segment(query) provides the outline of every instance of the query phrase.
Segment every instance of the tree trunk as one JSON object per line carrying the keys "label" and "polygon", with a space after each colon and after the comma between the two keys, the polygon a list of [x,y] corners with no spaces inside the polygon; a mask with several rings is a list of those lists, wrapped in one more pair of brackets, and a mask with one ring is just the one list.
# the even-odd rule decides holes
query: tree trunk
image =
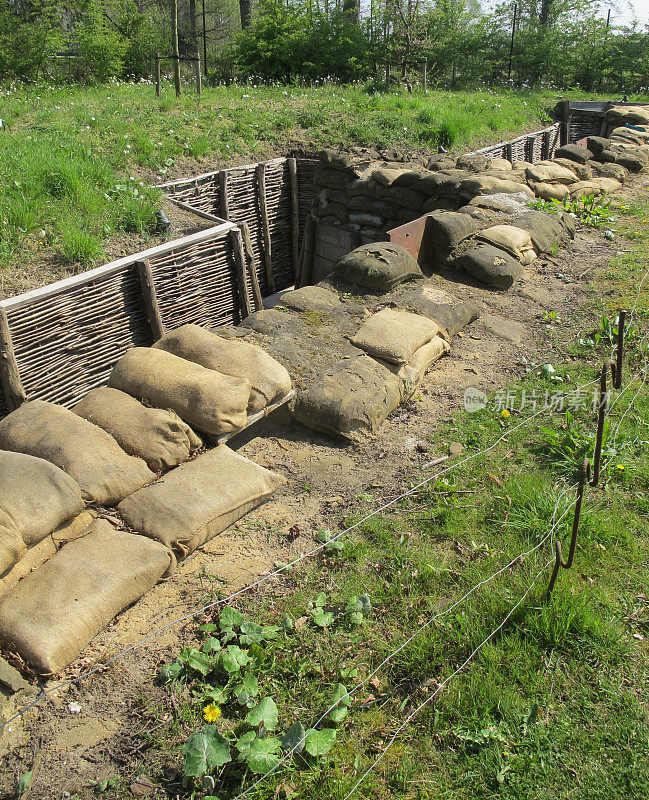
{"label": "tree trunk", "polygon": [[196,10],[196,0],[189,0],[190,26],[190,36],[189,51],[193,54],[198,50],[198,32]]}
{"label": "tree trunk", "polygon": [[252,0],[239,0],[240,14],[241,28],[243,29],[249,26],[251,21],[252,4]]}
{"label": "tree trunk", "polygon": [[180,96],[181,92],[180,71],[179,48],[178,39],[178,0],[172,0],[172,4],[171,8],[172,12],[172,38],[174,77],[175,91],[177,96]]}
{"label": "tree trunk", "polygon": [[359,24],[360,20],[360,0],[343,0],[343,10],[345,15],[349,22],[356,24]]}

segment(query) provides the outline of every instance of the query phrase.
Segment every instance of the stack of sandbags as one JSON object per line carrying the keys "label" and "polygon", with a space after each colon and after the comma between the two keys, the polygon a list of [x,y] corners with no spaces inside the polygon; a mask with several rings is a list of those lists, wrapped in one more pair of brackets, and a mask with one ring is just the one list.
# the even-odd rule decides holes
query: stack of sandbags
{"label": "stack of sandbags", "polygon": [[290,392],[292,387],[289,373],[280,363],[259,347],[241,339],[229,338],[217,335],[219,331],[211,332],[197,325],[189,324],[180,327],[166,334],[154,344],[154,348],[160,349],[219,373],[244,380],[251,386],[247,409],[247,414],[255,414],[280,401]]}
{"label": "stack of sandbags", "polygon": [[5,647],[14,650],[40,673],[49,675],[57,673],[73,660],[95,635],[107,625],[114,616],[137,600],[171,569],[173,560],[168,547],[138,535],[116,530],[107,520],[96,520],[76,539],[67,543],[37,570],[27,575],[0,603],[0,640]]}
{"label": "stack of sandbags", "polygon": [[85,505],[77,482],[58,467],[46,460],[22,453],[0,450],[0,576],[4,575],[21,559],[26,555],[28,549],[38,544],[55,531],[82,513]]}
{"label": "stack of sandbags", "polygon": [[226,445],[220,445],[168,473],[160,480],[125,498],[118,506],[118,512],[130,528],[165,545],[180,555],[184,556],[201,546],[228,527],[238,519],[267,500],[286,481],[283,477],[260,466],[229,449]]}
{"label": "stack of sandbags", "polygon": [[442,356],[450,351],[450,346],[440,334],[440,329],[436,322],[426,317],[400,309],[385,308],[370,316],[351,339],[353,344],[386,366],[400,379],[402,395],[419,382],[430,366]]}
{"label": "stack of sandbags", "polygon": [[252,388],[249,381],[209,369],[159,348],[136,347],[127,352],[116,364],[109,377],[109,386],[125,392],[138,399],[145,399],[155,407],[171,409],[190,425],[207,434],[220,435],[243,429],[247,422],[247,411]]}
{"label": "stack of sandbags", "polygon": [[74,479],[79,486],[85,500],[103,505],[114,505],[124,497],[140,488],[155,477],[142,459],[128,455],[110,434],[67,409],[45,401],[35,400],[26,403],[0,421],[0,449],[23,453],[43,459],[56,465]]}

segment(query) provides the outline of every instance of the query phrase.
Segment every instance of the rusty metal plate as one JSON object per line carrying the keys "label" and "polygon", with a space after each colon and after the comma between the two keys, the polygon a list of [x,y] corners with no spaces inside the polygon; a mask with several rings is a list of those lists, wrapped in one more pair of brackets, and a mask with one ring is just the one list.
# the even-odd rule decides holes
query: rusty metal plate
{"label": "rusty metal plate", "polygon": [[402,246],[409,251],[418,262],[422,266],[426,264],[429,258],[431,252],[430,245],[430,239],[427,233],[427,223],[429,215],[427,214],[403,225],[388,231],[389,241]]}

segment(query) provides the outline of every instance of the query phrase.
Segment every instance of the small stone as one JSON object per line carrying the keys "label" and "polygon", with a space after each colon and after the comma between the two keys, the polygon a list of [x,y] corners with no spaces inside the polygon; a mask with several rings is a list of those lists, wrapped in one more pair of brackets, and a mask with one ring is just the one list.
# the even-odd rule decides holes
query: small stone
{"label": "small stone", "polygon": [[462,444],[458,442],[451,442],[449,445],[449,455],[453,457],[457,457],[461,455],[464,450],[464,448]]}

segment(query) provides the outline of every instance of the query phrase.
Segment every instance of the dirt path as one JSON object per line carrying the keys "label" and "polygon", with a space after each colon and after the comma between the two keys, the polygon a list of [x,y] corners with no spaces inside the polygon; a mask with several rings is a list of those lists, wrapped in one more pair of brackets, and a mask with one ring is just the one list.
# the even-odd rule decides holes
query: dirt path
{"label": "dirt path", "polygon": [[[523,356],[533,364],[566,360],[565,346],[580,328],[588,270],[607,263],[621,247],[619,241],[607,241],[600,232],[581,229],[574,241],[552,258],[540,258],[526,269],[526,276],[517,289],[504,294],[456,283],[453,288],[459,296],[470,297],[481,306],[482,318],[454,339],[451,355],[435,365],[409,404],[396,410],[376,437],[354,445],[339,445],[296,424],[285,412],[229,444],[262,465],[282,473],[290,480],[282,493],[201,549],[180,566],[173,580],[159,585],[97,636],[64,677],[73,677],[105,661],[118,652],[133,645],[156,628],[191,612],[212,598],[211,587],[226,593],[242,587],[313,546],[313,535],[323,524],[337,531],[346,514],[364,505],[360,495],[372,493],[372,505],[408,486],[408,478],[444,452],[429,451],[430,435],[441,420],[452,420],[469,385],[490,393],[524,374]],[[182,642],[190,638],[193,622],[185,622],[160,633],[107,668],[75,686],[55,691],[49,699],[9,726],[0,739],[0,754],[4,768],[0,777],[0,798],[12,798],[16,775],[37,766],[29,798],[93,797],[92,783],[118,773],[135,780],[132,763],[150,723],[141,710],[144,696],[149,704],[164,696],[151,682],[158,664],[176,654]],[[649,179],[640,177],[621,194],[630,198],[646,192]],[[5,719],[29,698],[23,691],[4,702]],[[265,593],[281,591],[281,580],[273,577],[259,590]],[[555,312],[561,322],[546,322],[542,312]]]}

